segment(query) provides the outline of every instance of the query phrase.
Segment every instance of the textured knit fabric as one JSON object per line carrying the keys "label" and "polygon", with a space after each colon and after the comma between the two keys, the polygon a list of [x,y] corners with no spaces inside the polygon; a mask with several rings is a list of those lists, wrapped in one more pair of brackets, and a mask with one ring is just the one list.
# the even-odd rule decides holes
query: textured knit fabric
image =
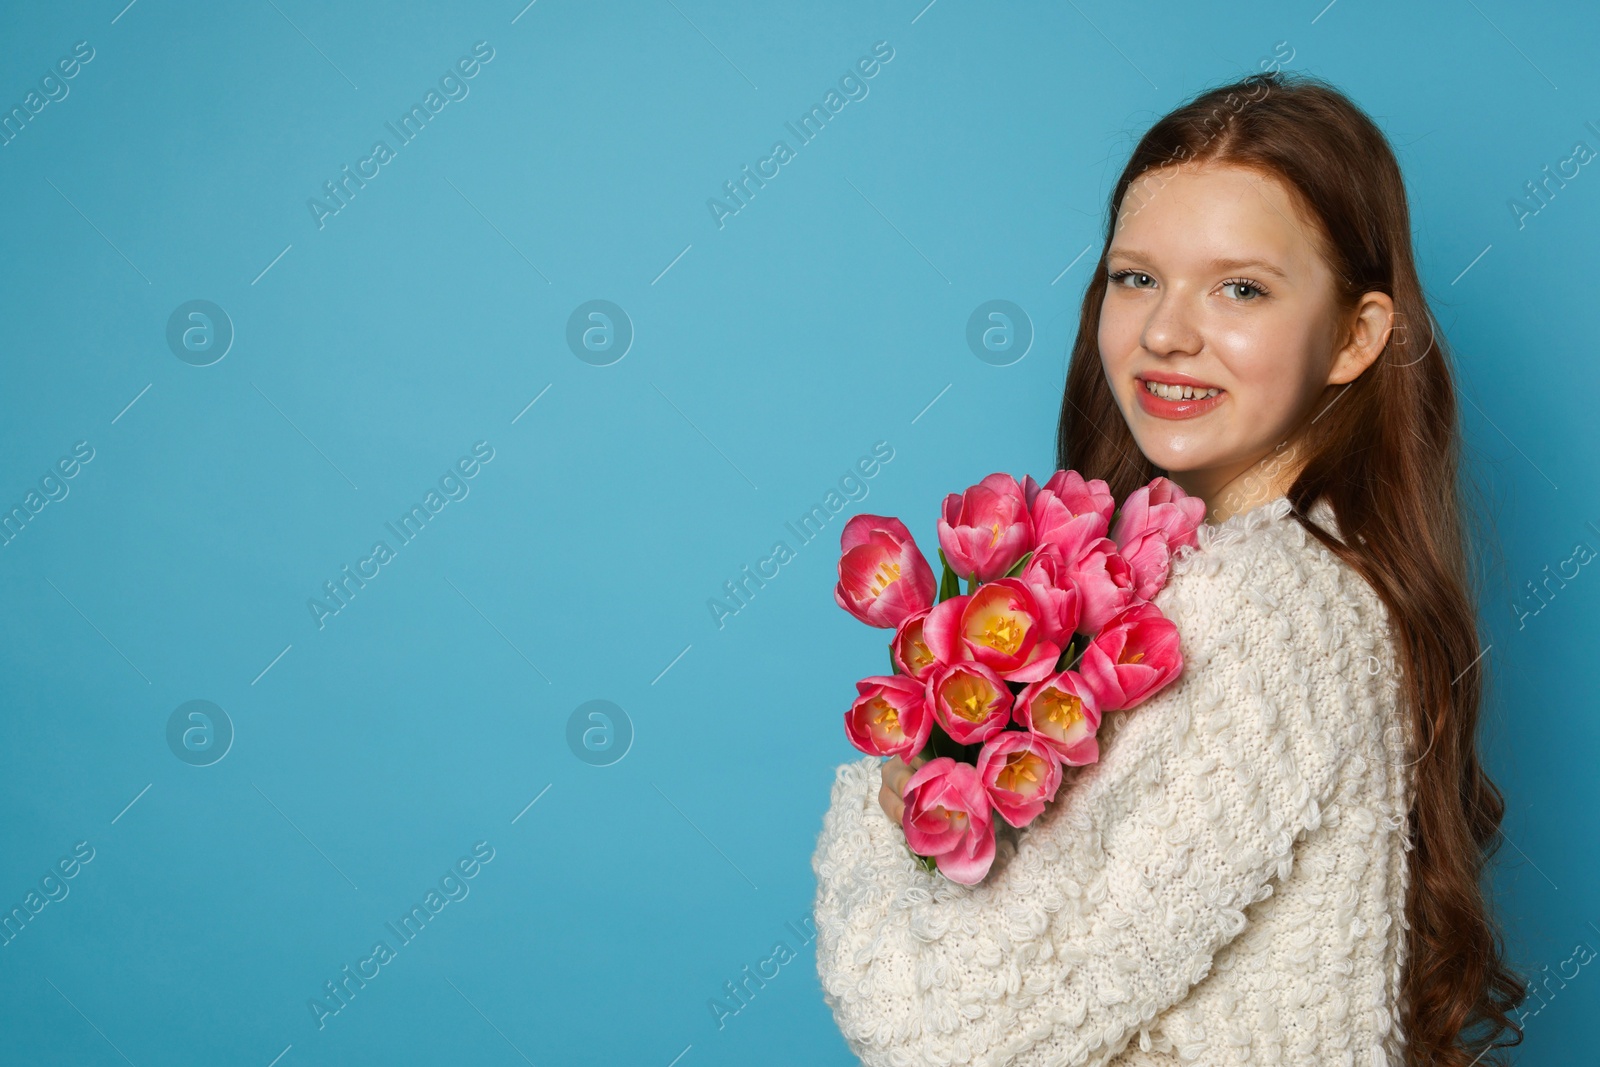
{"label": "textured knit fabric", "polygon": [[[1169,581],[1153,600],[1179,629],[1184,665],[1179,678],[1135,709],[1105,713],[1099,763],[1068,771],[1055,801],[1026,829],[1002,828],[995,862],[985,882],[968,888],[921,869],[878,802],[881,760],[868,756],[839,765],[814,857],[817,964],[825,998],[850,1049],[869,1067],[1075,1067],[1081,1065],[1269,1064],[1400,1065],[1400,976],[1404,960],[1411,732],[1399,713],[1401,691],[1386,607],[1367,583],[1304,529],[1281,496],[1198,532],[1198,546],[1178,549]],[[1320,502],[1309,517],[1338,537],[1331,508]]]}

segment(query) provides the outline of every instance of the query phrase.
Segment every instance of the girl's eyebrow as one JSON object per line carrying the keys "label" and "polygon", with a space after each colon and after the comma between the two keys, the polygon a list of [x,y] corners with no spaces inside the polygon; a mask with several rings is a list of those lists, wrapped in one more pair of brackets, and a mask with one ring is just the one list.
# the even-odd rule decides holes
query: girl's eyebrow
{"label": "girl's eyebrow", "polygon": [[[1285,281],[1289,280],[1287,273],[1280,268],[1266,261],[1255,259],[1215,258],[1206,265],[1217,270],[1232,270],[1253,269],[1262,273],[1274,275]],[[1106,258],[1119,257],[1148,265],[1154,261],[1145,251],[1117,248],[1109,251]]]}

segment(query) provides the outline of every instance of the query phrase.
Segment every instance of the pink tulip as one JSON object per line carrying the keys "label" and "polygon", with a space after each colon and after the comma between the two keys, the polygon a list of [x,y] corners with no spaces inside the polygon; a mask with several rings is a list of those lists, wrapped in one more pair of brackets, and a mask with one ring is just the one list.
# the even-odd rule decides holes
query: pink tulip
{"label": "pink tulip", "polygon": [[1134,491],[1123,504],[1110,534],[1129,563],[1134,579],[1133,589],[1141,599],[1151,600],[1168,578],[1172,553],[1180,546],[1198,544],[1196,531],[1208,510],[1202,498],[1189,495],[1166,477],[1157,477],[1148,484]]}
{"label": "pink tulip", "polygon": [[948,494],[938,526],[938,538],[946,560],[958,576],[985,582],[1000,578],[1033,547],[1033,528],[1022,487],[1010,475],[995,472],[961,494]]}
{"label": "pink tulip", "polygon": [[903,675],[868,677],[857,682],[858,697],[845,714],[846,735],[853,746],[866,754],[879,756],[899,756],[907,762],[926,747],[932,731],[933,719],[928,709],[926,687],[923,683]]}
{"label": "pink tulip", "polygon": [[939,662],[927,644],[923,634],[923,627],[929,612],[919,612],[906,618],[897,629],[891,644],[892,660],[898,670],[914,679],[925,682]]}
{"label": "pink tulip", "polygon": [[905,804],[902,823],[907,841],[914,853],[933,857],[940,872],[953,882],[971,886],[983,880],[992,865],[996,850],[990,798],[974,766],[941,756],[921,766],[906,783],[901,793]]}
{"label": "pink tulip", "polygon": [[1115,508],[1115,501],[1107,483],[1102,479],[1085,480],[1076,470],[1059,470],[1041,487],[1029,476],[1022,482],[1034,527],[1035,545],[1055,544],[1069,562],[1089,543],[1105,535]]}
{"label": "pink tulip", "polygon": [[1068,567],[1073,582],[1079,592],[1080,604],[1078,632],[1093,634],[1102,629],[1109,618],[1138,601],[1132,570],[1111,538],[1098,538],[1076,561],[1070,561]]}
{"label": "pink tulip", "polygon": [[1079,624],[1081,601],[1068,564],[1055,544],[1045,544],[1036,549],[1021,573],[1020,579],[1034,595],[1040,609],[1045,635],[1050,641],[1064,648],[1071,639]]}
{"label": "pink tulip", "polygon": [[1007,681],[1032,682],[1052,672],[1063,648],[1050,638],[1041,608],[1030,588],[1017,577],[983,583],[976,592],[949,598],[935,607],[924,622],[923,637],[936,657],[945,664],[976,660],[991,668]]}
{"label": "pink tulip", "polygon": [[1047,801],[1053,800],[1062,780],[1061,766],[1056,752],[1040,735],[1020,730],[1005,730],[987,742],[981,750],[975,767],[996,811],[1014,827],[1024,827],[1040,813]]}
{"label": "pink tulip", "polygon": [[896,518],[862,514],[852,517],[843,528],[835,596],[837,604],[871,627],[896,628],[909,616],[928,609],[933,605],[937,586],[932,570],[905,525]]}
{"label": "pink tulip", "polygon": [[975,660],[941,666],[931,675],[926,687],[927,702],[939,724],[952,739],[963,745],[982,742],[1004,729],[1011,718],[1013,695],[1003,679],[992,669]]}
{"label": "pink tulip", "polygon": [[1028,686],[1017,698],[1013,710],[1013,719],[1019,726],[1039,736],[1065,765],[1080,766],[1096,762],[1100,756],[1096,732],[1101,721],[1100,705],[1093,691],[1079,672],[1068,669]]}
{"label": "pink tulip", "polygon": [[971,594],[957,594],[936,604],[923,618],[922,638],[932,653],[940,663],[953,663],[972,658],[960,638],[960,621],[962,613],[971,599]]}
{"label": "pink tulip", "polygon": [[1078,669],[1102,712],[1134,707],[1178,676],[1183,665],[1177,628],[1154,604],[1137,603],[1110,619],[1104,629],[1089,643],[1080,660]]}

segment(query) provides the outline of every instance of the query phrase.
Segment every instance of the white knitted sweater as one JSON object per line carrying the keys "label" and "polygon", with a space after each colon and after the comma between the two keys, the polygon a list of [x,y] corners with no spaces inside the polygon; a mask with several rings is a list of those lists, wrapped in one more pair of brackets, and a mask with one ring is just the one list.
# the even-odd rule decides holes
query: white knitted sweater
{"label": "white knitted sweater", "polygon": [[[1136,708],[1104,715],[1100,762],[1068,773],[1055,800],[1023,831],[1003,827],[994,864],[985,882],[968,888],[920,868],[878,802],[881,760],[868,756],[840,765],[814,856],[817,966],[825,998],[849,1047],[868,1067],[1255,1064],[1399,1067],[1404,1040],[1399,1029],[1411,776],[1411,731],[1399,714],[1399,681],[1386,608],[1369,585],[1302,528],[1281,496],[1198,532],[1198,547],[1178,550],[1169,582],[1153,600],[1177,626],[1185,665],[1177,680]],[[1323,502],[1310,517],[1337,536],[1332,510]]]}

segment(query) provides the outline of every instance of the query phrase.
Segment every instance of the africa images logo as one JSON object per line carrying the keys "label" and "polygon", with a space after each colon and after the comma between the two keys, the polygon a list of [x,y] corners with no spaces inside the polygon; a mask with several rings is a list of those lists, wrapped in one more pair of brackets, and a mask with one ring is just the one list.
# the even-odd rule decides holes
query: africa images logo
{"label": "africa images logo", "polygon": [[780,174],[782,168],[797,157],[797,148],[810,144],[820,134],[832,117],[841,113],[849,102],[865,100],[870,91],[868,80],[876,76],[895,56],[895,51],[886,39],[873,44],[871,56],[860,57],[837,81],[838,89],[829,87],[820,104],[815,103],[796,120],[784,124],[797,143],[794,148],[785,140],[775,141],[768,156],[757,160],[754,171],[745,163],[738,179],[724,182],[723,189],[727,199],[708,198],[706,205],[719,231],[724,228],[726,219],[735,215],[748,206],[758,190]]}
{"label": "africa images logo", "polygon": [[324,629],[328,618],[339,615],[369,582],[382,573],[382,568],[397,558],[398,549],[412,543],[450,502],[465,500],[472,490],[469,483],[495,456],[494,448],[485,439],[473,444],[471,456],[461,456],[437,481],[438,489],[429,488],[420,503],[414,504],[396,520],[385,522],[384,527],[396,542],[392,548],[386,540],[375,540],[369,555],[357,560],[352,571],[351,564],[343,564],[336,579],[323,582],[324,599],[314,596],[307,599],[307,609],[318,630]]}
{"label": "africa images logo", "polygon": [[353,173],[349,164],[344,164],[337,180],[326,181],[323,186],[328,201],[313,197],[308,199],[307,206],[318,229],[324,229],[327,219],[341,212],[369,180],[377,178],[383,167],[397,157],[397,149],[410,144],[423,130],[432,117],[438,115],[451,102],[465,100],[470,92],[469,82],[495,57],[495,50],[484,40],[473,45],[471,56],[463,56],[440,77],[437,89],[430,87],[420,103],[415,103],[395,122],[384,123],[396,140],[396,148],[383,139],[374,143],[369,155],[359,160]]}

